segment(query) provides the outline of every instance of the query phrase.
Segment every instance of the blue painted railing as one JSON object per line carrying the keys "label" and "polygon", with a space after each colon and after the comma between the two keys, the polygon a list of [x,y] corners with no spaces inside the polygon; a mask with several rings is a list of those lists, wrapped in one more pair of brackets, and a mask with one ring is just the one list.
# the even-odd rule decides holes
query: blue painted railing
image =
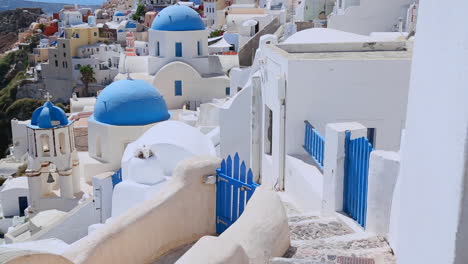
{"label": "blue painted railing", "polygon": [[121,168],[115,172],[112,176],[112,181],[113,187],[116,187],[114,186],[122,181],[122,170]]}
{"label": "blue painted railing", "polygon": [[324,162],[324,154],[325,140],[320,134],[308,121],[304,121],[305,125],[305,131],[304,144],[303,146],[306,151],[312,158],[315,162],[319,169],[323,170]]}
{"label": "blue painted railing", "polygon": [[236,153],[233,160],[230,155],[226,160],[222,160],[221,168],[217,169],[216,196],[216,231],[219,235],[230,226],[241,216],[247,203],[259,185],[253,181],[253,174],[251,169],[247,169],[244,161],[240,162],[239,155]]}
{"label": "blue painted railing", "polygon": [[363,227],[365,227],[366,223],[367,200],[368,180],[368,176],[370,153],[374,150],[367,138],[363,137],[351,140],[351,133],[346,131],[345,144],[345,151],[346,155],[345,166],[343,207],[343,211],[356,221]]}

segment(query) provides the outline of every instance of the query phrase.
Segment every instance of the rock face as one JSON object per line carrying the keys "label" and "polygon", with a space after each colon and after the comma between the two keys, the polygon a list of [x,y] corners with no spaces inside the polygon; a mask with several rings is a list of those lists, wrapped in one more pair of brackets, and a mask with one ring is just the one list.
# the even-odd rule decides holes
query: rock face
{"label": "rock face", "polygon": [[17,41],[18,37],[18,32],[24,29],[29,27],[31,23],[36,21],[39,16],[43,11],[39,8],[17,8],[19,9],[5,11],[0,13],[0,54],[10,49],[15,42]]}

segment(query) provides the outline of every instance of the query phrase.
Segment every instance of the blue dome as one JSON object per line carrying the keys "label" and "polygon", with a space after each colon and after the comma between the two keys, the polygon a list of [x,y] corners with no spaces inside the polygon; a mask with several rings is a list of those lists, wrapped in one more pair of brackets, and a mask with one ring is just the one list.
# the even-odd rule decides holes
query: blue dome
{"label": "blue dome", "polygon": [[123,16],[125,15],[121,12],[119,11],[115,13],[114,12],[114,16]]}
{"label": "blue dome", "polygon": [[31,120],[31,127],[40,128],[52,128],[56,127],[69,125],[70,123],[64,111],[60,108],[55,106],[48,100],[44,105],[38,108],[33,112]]}
{"label": "blue dome", "polygon": [[158,90],[143,80],[120,80],[108,85],[99,95],[96,101],[94,109],[94,119],[99,122],[111,125],[122,126],[139,126],[167,120],[170,118],[165,101]]}
{"label": "blue dome", "polygon": [[185,31],[204,30],[205,28],[204,24],[198,13],[190,7],[178,5],[174,5],[167,7],[160,11],[154,20],[151,27],[153,30],[170,31]]}
{"label": "blue dome", "polygon": [[126,24],[125,28],[136,28],[137,27],[136,23],[132,21],[128,21]]}

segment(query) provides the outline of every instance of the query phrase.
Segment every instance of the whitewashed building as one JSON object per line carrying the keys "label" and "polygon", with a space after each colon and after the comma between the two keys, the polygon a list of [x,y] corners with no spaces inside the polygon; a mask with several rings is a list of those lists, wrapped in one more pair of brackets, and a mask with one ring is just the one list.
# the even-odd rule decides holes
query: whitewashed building
{"label": "whitewashed building", "polygon": [[[411,65],[411,44],[404,42],[374,42],[369,37],[328,29],[317,28],[298,32],[281,44],[277,44],[274,36],[263,36],[249,78],[243,89],[232,98],[227,109],[223,109],[220,116],[221,144],[221,156],[238,152],[244,160],[250,160],[250,165],[260,177],[263,186],[281,190],[288,187],[288,178],[301,174],[288,175],[292,165],[291,160],[308,156],[303,148],[304,142],[304,122],[308,120],[323,136],[327,123],[357,121],[369,128],[369,136],[377,148],[388,150],[399,150],[401,131],[404,127]],[[289,186],[290,191],[295,186]],[[241,85],[245,82],[236,82]],[[244,129],[232,129],[236,127]]]}
{"label": "whitewashed building", "polygon": [[392,1],[380,0],[362,0],[358,1],[354,0],[336,0],[334,11],[328,16],[328,27],[339,30],[360,34],[367,35],[373,32],[385,32],[398,31],[401,27],[404,31],[406,24],[412,24],[411,18],[408,19],[408,10],[412,4],[420,2],[417,0],[396,0]]}
{"label": "whitewashed building", "polygon": [[150,83],[160,91],[167,103],[168,109],[179,109],[186,105],[193,110],[202,103],[208,102],[215,98],[224,98],[229,87],[229,80],[224,71],[220,59],[216,56],[209,56],[207,41],[208,33],[198,13],[187,6],[175,5],[163,9],[154,20],[149,33],[149,40],[148,44],[149,56],[122,56],[119,68],[120,73],[115,80],[126,79],[128,74],[134,79],[141,79]]}

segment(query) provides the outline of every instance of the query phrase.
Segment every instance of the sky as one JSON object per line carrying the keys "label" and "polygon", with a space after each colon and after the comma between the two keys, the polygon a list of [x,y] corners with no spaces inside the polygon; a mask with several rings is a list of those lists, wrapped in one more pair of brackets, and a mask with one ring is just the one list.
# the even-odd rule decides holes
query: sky
{"label": "sky", "polygon": [[107,0],[27,0],[29,1],[36,2],[40,2],[57,3],[61,3],[74,4],[93,5],[101,5],[102,3],[106,1]]}

